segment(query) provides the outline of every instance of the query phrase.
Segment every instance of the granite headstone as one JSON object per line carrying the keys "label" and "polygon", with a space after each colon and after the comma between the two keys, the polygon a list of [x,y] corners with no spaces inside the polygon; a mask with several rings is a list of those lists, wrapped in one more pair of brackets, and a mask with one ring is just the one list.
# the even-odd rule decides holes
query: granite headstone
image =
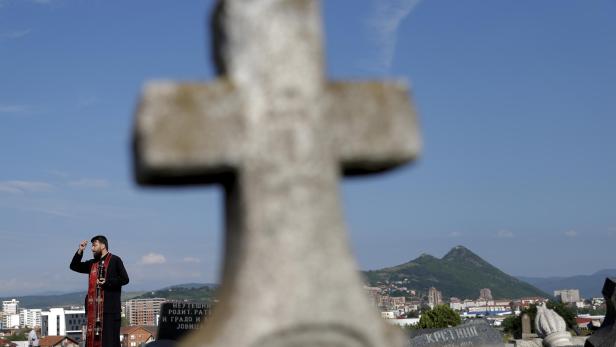
{"label": "granite headstone", "polygon": [[537,334],[533,333],[532,334],[531,323],[531,319],[529,315],[525,313],[524,313],[521,318],[522,332],[522,339],[531,339],[536,338],[539,336]]}
{"label": "granite headstone", "polygon": [[495,329],[485,320],[480,319],[478,320],[470,320],[461,325],[454,327],[436,330],[432,329],[419,330],[412,334],[409,345],[412,347],[456,347],[460,346],[469,347],[504,347],[503,339],[501,333]]}
{"label": "granite headstone", "polygon": [[210,310],[209,305],[203,303],[191,302],[177,302],[173,301],[164,303],[161,306],[157,337],[157,340],[147,345],[149,347],[160,347],[175,346],[175,342],[187,333],[191,331],[199,329],[205,321]]}

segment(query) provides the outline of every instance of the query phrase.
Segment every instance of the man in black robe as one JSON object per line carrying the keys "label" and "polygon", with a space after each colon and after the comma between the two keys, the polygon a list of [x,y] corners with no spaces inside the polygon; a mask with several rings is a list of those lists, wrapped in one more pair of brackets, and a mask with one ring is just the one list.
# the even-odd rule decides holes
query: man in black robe
{"label": "man in black robe", "polygon": [[121,287],[129,283],[129,278],[121,258],[108,252],[108,242],[105,236],[99,235],[91,239],[92,245],[93,259],[82,262],[83,253],[88,242],[87,240],[82,241],[70,264],[70,269],[77,272],[89,274],[88,294],[86,298],[86,313],[88,320],[86,335],[86,347],[120,347],[121,305]]}

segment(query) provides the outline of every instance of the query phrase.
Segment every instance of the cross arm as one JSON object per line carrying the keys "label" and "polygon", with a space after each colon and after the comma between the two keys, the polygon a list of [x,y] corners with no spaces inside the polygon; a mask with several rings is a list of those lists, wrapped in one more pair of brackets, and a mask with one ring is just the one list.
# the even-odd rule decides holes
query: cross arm
{"label": "cross arm", "polygon": [[145,87],[138,107],[133,139],[134,163],[138,183],[149,185],[170,185],[220,182],[236,168],[241,154],[238,140],[244,132],[244,124],[241,115],[241,103],[231,84],[226,79],[220,79],[208,84],[180,84],[168,82],[150,82]]}
{"label": "cross arm", "polygon": [[328,117],[332,122],[334,147],[337,151],[342,170],[347,175],[357,175],[383,171],[403,164],[416,158],[420,152],[421,141],[415,111],[409,96],[408,88],[403,83],[391,82],[365,82],[357,83],[333,82],[328,84],[326,94],[329,98],[327,111]]}

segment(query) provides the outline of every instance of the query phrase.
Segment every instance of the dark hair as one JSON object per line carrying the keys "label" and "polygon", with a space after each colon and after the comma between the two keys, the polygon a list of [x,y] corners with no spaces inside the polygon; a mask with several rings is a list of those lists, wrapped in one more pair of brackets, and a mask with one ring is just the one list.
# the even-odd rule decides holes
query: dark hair
{"label": "dark hair", "polygon": [[103,243],[108,251],[109,247],[108,246],[108,241],[106,237],[102,235],[96,235],[98,236],[94,236],[91,240],[92,243],[94,243],[94,241],[98,241],[99,243]]}

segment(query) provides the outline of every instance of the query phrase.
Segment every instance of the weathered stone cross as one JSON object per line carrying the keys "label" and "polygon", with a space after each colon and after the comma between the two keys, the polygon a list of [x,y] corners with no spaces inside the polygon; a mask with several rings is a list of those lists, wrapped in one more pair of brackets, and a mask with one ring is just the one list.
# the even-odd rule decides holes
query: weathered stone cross
{"label": "weathered stone cross", "polygon": [[311,0],[230,0],[219,2],[214,18],[214,52],[220,78],[206,85],[157,82],[147,84],[138,110],[135,133],[135,168],[138,183],[148,185],[221,184],[225,189],[226,247],[220,301],[206,327],[183,342],[182,346],[389,346],[404,343],[402,336],[389,330],[370,306],[348,246],[338,190],[339,175],[378,172],[403,164],[416,156],[420,147],[415,116],[403,83],[331,83],[325,81],[318,2]]}

